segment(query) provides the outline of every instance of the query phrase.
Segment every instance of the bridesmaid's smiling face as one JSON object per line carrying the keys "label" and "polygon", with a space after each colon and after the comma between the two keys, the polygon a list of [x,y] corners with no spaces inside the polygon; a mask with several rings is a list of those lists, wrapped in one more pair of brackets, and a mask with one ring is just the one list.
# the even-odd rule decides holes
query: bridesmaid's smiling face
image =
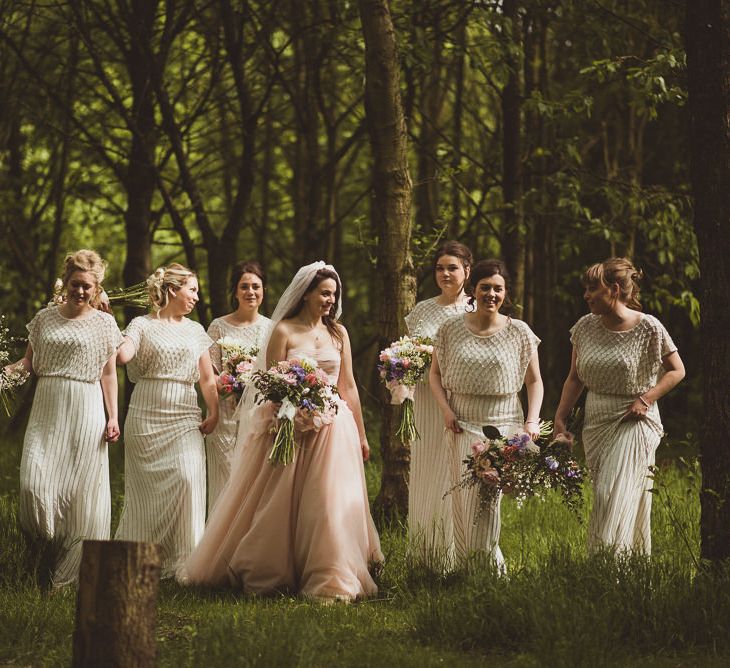
{"label": "bridesmaid's smiling face", "polygon": [[611,312],[616,306],[618,299],[618,286],[614,284],[610,286],[605,286],[600,283],[586,285],[583,296],[589,307],[591,313],[598,315],[603,315]]}
{"label": "bridesmaid's smiling face", "polygon": [[70,276],[66,284],[66,290],[67,302],[74,310],[80,310],[89,307],[91,300],[96,295],[98,288],[97,280],[91,272],[79,271],[74,271]]}
{"label": "bridesmaid's smiling face", "polygon": [[504,302],[506,295],[506,283],[504,277],[498,273],[491,276],[483,278],[478,282],[474,289],[474,295],[477,306],[477,310],[486,313],[498,312]]}
{"label": "bridesmaid's smiling face", "polygon": [[243,273],[239,280],[236,292],[236,297],[241,308],[255,310],[259,308],[263,299],[264,290],[262,281],[259,276],[253,273]]}
{"label": "bridesmaid's smiling face", "polygon": [[169,303],[174,306],[179,313],[188,314],[192,311],[199,300],[198,290],[199,292],[198,279],[194,276],[190,276],[181,287],[174,289],[170,289],[170,298]]}

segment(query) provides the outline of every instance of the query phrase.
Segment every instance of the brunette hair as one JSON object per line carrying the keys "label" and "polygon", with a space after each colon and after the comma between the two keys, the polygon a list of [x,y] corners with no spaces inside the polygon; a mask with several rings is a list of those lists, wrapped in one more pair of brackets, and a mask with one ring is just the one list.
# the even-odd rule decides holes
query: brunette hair
{"label": "brunette hair", "polygon": [[639,300],[640,290],[639,282],[643,277],[642,271],[637,269],[629,259],[621,257],[612,257],[588,267],[583,274],[581,279],[584,286],[594,286],[601,285],[608,288],[613,284],[617,284],[619,288],[619,300],[629,308],[638,311],[642,311],[642,306]]}
{"label": "brunette hair", "polygon": [[447,255],[457,257],[468,274],[473,264],[473,256],[471,250],[464,244],[455,240],[450,240],[442,243],[434,253],[432,267],[432,274],[435,278],[436,267],[440,258]]}
{"label": "brunette hair", "polygon": [[263,287],[265,288],[266,284],[266,275],[260,263],[255,260],[246,260],[238,263],[234,266],[231,273],[229,293],[232,307],[234,311],[238,308],[239,304],[236,296],[239,283],[243,274],[248,273],[254,274],[260,278]]}
{"label": "brunette hair", "polygon": [[182,287],[190,277],[196,277],[195,272],[178,263],[171,263],[170,265],[157,268],[154,273],[147,278],[147,283],[148,291],[153,310],[157,312],[165,307],[169,302],[169,290]]}
{"label": "brunette hair", "polygon": [[479,282],[484,279],[498,274],[504,278],[506,294],[503,304],[508,308],[512,308],[512,303],[509,297],[511,278],[504,262],[498,259],[486,259],[478,262],[473,267],[469,277],[469,285],[467,291],[469,298],[468,302],[473,311],[476,299],[475,290]]}
{"label": "brunette hair", "polygon": [[304,297],[314,291],[321,282],[327,279],[332,279],[336,282],[335,300],[328,314],[321,317],[331,337],[337,341],[340,345],[344,344],[343,336],[338,326],[336,315],[341,297],[341,285],[338,274],[334,271],[326,268],[322,268],[317,271],[298,303],[283,317],[286,319],[291,318],[297,315],[303,307],[304,303]]}
{"label": "brunette hair", "polygon": [[101,297],[102,287],[106,269],[106,262],[104,262],[96,251],[87,249],[81,249],[67,255],[64,260],[63,270],[61,279],[62,289],[66,289],[68,283],[73,273],[78,271],[91,273],[94,278],[96,283],[96,293],[91,300],[91,305],[95,307],[99,306]]}

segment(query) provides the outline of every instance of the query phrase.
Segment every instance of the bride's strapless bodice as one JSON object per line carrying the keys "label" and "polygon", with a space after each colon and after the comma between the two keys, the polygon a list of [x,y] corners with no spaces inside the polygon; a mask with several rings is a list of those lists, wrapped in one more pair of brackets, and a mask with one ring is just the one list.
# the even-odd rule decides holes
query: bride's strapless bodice
{"label": "bride's strapless bodice", "polygon": [[315,360],[320,368],[327,374],[329,381],[332,385],[336,385],[338,381],[341,361],[341,354],[339,350],[333,347],[324,347],[319,349],[309,348],[293,348],[288,351],[287,355],[287,359],[306,357]]}

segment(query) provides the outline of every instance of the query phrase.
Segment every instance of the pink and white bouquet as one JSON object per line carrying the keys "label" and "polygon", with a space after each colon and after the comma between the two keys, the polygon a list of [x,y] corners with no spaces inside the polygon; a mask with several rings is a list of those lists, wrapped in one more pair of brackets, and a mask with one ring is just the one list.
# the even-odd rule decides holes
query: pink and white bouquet
{"label": "pink and white bouquet", "polygon": [[573,510],[579,509],[583,502],[582,489],[584,474],[572,455],[572,442],[561,435],[548,442],[547,438],[553,428],[550,422],[540,422],[540,438],[535,443],[527,433],[518,433],[509,437],[501,436],[496,428],[489,426],[483,428],[485,438],[475,441],[471,446],[471,454],[464,460],[465,470],[462,481],[453,489],[478,486],[481,512],[493,505],[500,492],[514,496],[520,506],[527,498],[534,497],[544,499],[548,489],[560,490],[564,503]]}
{"label": "pink and white bouquet", "polygon": [[221,357],[223,369],[217,380],[218,392],[221,397],[235,397],[236,401],[240,400],[246,385],[250,381],[255,365],[255,361],[259,351],[257,347],[247,348],[231,337],[224,337],[216,341],[221,350]]}
{"label": "pink and white bouquet", "polygon": [[301,432],[310,430],[319,431],[323,426],[332,422],[337,412],[337,389],[330,382],[325,372],[317,366],[316,361],[303,357],[278,362],[266,371],[257,371],[253,373],[250,380],[257,389],[257,403],[268,401],[278,405],[273,429],[276,433],[269,460],[273,465],[280,464],[287,465],[293,460],[295,444],[295,430]]}
{"label": "pink and white bouquet", "polygon": [[428,338],[403,336],[379,353],[378,369],[381,379],[391,393],[391,403],[397,405],[402,404],[403,408],[399,427],[396,433],[403,443],[408,443],[420,437],[415,425],[413,410],[413,399],[416,385],[425,375],[429,369],[433,352],[432,341]]}
{"label": "pink and white bouquet", "polygon": [[0,402],[9,418],[12,412],[12,405],[15,392],[27,381],[30,375],[19,361],[13,364],[9,363],[11,358],[10,349],[17,340],[10,336],[9,330],[5,323],[5,316],[0,316]]}

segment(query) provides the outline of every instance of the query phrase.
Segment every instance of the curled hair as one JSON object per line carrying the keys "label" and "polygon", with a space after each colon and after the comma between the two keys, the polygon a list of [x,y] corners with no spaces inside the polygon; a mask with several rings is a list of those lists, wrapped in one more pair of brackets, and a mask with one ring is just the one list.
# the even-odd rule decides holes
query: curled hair
{"label": "curled hair", "polygon": [[474,306],[476,299],[475,291],[478,284],[481,280],[496,275],[502,276],[505,282],[505,289],[506,293],[503,305],[511,309],[512,305],[509,295],[511,280],[509,273],[504,262],[498,259],[485,259],[476,263],[473,267],[469,277],[469,285],[466,291],[469,296],[469,305]]}
{"label": "curled hair", "polygon": [[591,266],[584,272],[581,280],[584,286],[598,286],[609,287],[616,283],[619,288],[619,300],[629,308],[638,311],[642,311],[642,306],[639,300],[640,290],[639,282],[643,277],[642,271],[637,269],[629,259],[621,257],[613,257]]}
{"label": "curled hair", "polygon": [[446,256],[452,256],[458,258],[464,269],[468,274],[473,262],[473,256],[471,250],[464,244],[458,241],[450,240],[441,244],[435,252],[433,259],[432,272],[435,278],[436,267],[441,257]]}
{"label": "curled hair", "polygon": [[196,276],[195,272],[178,263],[172,263],[165,267],[158,267],[147,279],[147,286],[151,304],[155,313],[164,308],[169,302],[169,292],[170,288],[175,289],[180,288],[186,283],[189,278]]}
{"label": "curled hair", "polygon": [[102,289],[106,268],[106,262],[104,262],[96,251],[87,249],[82,249],[69,254],[65,257],[61,279],[62,290],[65,290],[72,275],[76,272],[85,272],[89,273],[94,277],[96,284],[96,292],[91,301],[91,305],[95,307],[99,307]]}
{"label": "curled hair", "polygon": [[266,287],[266,275],[259,262],[254,260],[242,261],[236,264],[233,268],[231,274],[229,293],[232,307],[234,311],[238,308],[239,304],[237,296],[238,285],[244,273],[250,273],[258,276],[262,283],[262,287]]}
{"label": "curled hair", "polygon": [[337,324],[337,320],[336,315],[341,297],[341,286],[338,274],[330,269],[324,268],[318,270],[296,306],[291,309],[284,317],[286,319],[291,318],[299,314],[304,305],[304,297],[314,291],[321,282],[327,279],[332,279],[336,282],[335,300],[328,314],[321,317],[331,337],[341,345],[344,344],[343,336]]}

